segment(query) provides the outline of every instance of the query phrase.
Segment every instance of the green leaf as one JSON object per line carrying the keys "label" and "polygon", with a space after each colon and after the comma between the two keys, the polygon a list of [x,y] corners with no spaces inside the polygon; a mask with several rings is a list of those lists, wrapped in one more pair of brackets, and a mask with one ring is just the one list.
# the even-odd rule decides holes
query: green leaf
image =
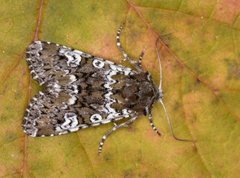
{"label": "green leaf", "polygon": [[[181,0],[121,0],[111,1],[65,0],[37,1],[24,0],[20,1],[2,1],[0,8],[0,82],[0,177],[74,177],[128,177],[238,177],[240,164],[239,160],[240,148],[240,109],[240,46],[240,2],[232,0],[210,0],[206,1],[198,0],[193,1]],[[155,47],[156,37],[161,36],[160,47],[163,66],[163,86],[165,95],[164,99],[170,116],[174,122],[174,131],[179,137],[197,140],[196,144],[174,140],[171,135],[160,104],[155,104],[153,108],[155,124],[166,134],[160,138],[153,132],[146,117],[141,117],[129,128],[122,129],[112,135],[106,142],[101,156],[97,155],[98,144],[103,134],[112,127],[112,124],[87,129],[74,133],[58,137],[30,138],[22,132],[21,123],[30,98],[40,90],[39,84],[32,79],[25,60],[25,50],[29,43],[35,38],[67,45],[116,62],[121,63],[122,57],[115,44],[116,31],[122,22],[127,22],[122,37],[123,45],[128,52],[132,56],[137,58],[144,47],[146,52],[143,61],[143,67],[152,74],[157,85],[159,81],[159,71]]]}

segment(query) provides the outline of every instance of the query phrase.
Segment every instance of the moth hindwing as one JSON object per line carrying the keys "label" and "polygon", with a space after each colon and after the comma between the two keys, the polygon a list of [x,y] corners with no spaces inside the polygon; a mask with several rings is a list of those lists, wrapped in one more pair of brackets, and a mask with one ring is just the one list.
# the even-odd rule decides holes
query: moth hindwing
{"label": "moth hindwing", "polygon": [[[101,152],[103,144],[107,137],[114,131],[122,127],[127,126],[134,122],[139,116],[143,114],[148,116],[152,128],[158,133],[160,133],[153,124],[151,112],[152,104],[156,101],[162,98],[162,92],[155,86],[149,73],[144,71],[141,65],[141,60],[144,53],[141,53],[139,60],[132,60],[123,49],[120,42],[120,33],[123,28],[119,28],[117,35],[117,46],[122,53],[125,59],[133,65],[133,69],[116,64],[108,60],[68,47],[50,42],[38,41],[33,41],[27,49],[26,54],[27,62],[34,80],[38,80],[39,84],[44,86],[44,90],[32,98],[26,112],[23,123],[24,132],[32,137],[61,135],[81,129],[108,123],[110,122],[114,123],[113,128],[104,135],[99,145],[99,152]],[[120,124],[116,124],[116,121],[125,118],[126,121]]]}

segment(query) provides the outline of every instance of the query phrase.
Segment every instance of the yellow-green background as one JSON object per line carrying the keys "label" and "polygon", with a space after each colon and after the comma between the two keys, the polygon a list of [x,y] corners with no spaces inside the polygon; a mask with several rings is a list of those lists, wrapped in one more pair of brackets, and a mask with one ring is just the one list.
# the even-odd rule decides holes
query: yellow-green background
{"label": "yellow-green background", "polygon": [[[121,177],[130,178],[134,177],[149,178],[167,178],[192,177],[196,178],[217,177],[239,177],[240,159],[240,52],[240,2],[236,0],[110,0],[45,0],[42,6],[40,1],[34,0],[9,1],[1,0],[0,11],[0,157],[0,177],[56,178],[61,177],[71,178],[82,177],[100,177],[116,178]],[[198,140],[195,146],[190,143],[175,141],[171,136],[161,108],[159,104],[154,105],[154,119],[157,126],[161,128],[165,135],[159,138],[150,127],[146,117],[141,117],[129,128],[123,129],[112,135],[107,141],[101,156],[97,156],[98,143],[105,132],[113,126],[110,124],[99,127],[86,129],[81,131],[63,136],[47,138],[28,138],[22,131],[21,124],[26,106],[30,98],[41,89],[31,77],[25,59],[25,50],[27,46],[34,38],[40,8],[42,11],[38,35],[40,39],[65,44],[101,57],[107,58],[119,63],[122,57],[115,45],[116,30],[122,22],[126,22],[125,30],[122,36],[123,45],[132,56],[137,57],[143,48],[147,49],[142,63],[145,69],[152,73],[155,83],[159,82],[159,70],[154,45],[157,35],[162,35],[161,46],[164,79],[165,103],[174,122],[174,130],[179,137],[189,138]]]}

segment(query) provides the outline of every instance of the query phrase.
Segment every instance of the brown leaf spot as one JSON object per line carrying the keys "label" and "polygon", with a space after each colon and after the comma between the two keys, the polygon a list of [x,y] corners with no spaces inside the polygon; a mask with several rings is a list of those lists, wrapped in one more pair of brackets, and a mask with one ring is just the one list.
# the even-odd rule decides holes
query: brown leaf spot
{"label": "brown leaf spot", "polygon": [[240,1],[238,0],[222,0],[217,4],[216,8],[215,17],[216,20],[219,20],[226,23],[232,24],[234,21],[238,13],[239,15],[240,11]]}

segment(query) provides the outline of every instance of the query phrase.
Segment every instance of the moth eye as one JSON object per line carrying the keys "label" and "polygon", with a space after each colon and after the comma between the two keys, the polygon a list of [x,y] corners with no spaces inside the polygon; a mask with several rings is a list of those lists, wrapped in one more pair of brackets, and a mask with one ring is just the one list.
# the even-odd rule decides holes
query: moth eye
{"label": "moth eye", "polygon": [[151,81],[151,74],[147,72],[146,75],[147,73],[147,77],[148,81]]}
{"label": "moth eye", "polygon": [[143,113],[146,117],[148,114],[148,112],[146,108],[143,110]]}
{"label": "moth eye", "polygon": [[97,68],[99,68],[99,69],[104,67],[104,62],[99,60],[95,60],[97,59],[93,60],[93,66]]}
{"label": "moth eye", "polygon": [[102,120],[102,116],[99,114],[95,114],[90,117],[90,121],[94,123],[98,122]]}

